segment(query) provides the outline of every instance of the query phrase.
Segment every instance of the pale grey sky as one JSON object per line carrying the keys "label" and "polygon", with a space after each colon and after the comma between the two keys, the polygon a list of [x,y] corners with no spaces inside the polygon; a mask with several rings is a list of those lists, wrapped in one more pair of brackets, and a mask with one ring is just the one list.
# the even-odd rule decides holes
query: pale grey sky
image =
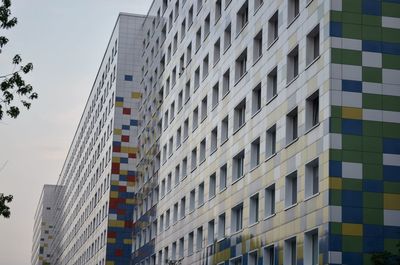
{"label": "pale grey sky", "polygon": [[0,122],[0,192],[14,195],[14,200],[11,204],[12,215],[10,219],[0,218],[0,265],[30,265],[33,220],[37,202],[44,184],[55,184],[59,174],[92,84],[95,77],[116,19],[119,12],[146,14],[152,0],[71,0],[65,1],[43,0],[13,0],[13,15],[18,16],[19,22],[15,28],[4,33],[11,39],[0,56],[0,74],[11,70],[9,63],[13,54],[20,53],[25,62],[34,62],[34,70],[29,76],[29,80],[39,94],[39,99],[33,103],[31,110],[23,112],[17,120],[6,118]]}

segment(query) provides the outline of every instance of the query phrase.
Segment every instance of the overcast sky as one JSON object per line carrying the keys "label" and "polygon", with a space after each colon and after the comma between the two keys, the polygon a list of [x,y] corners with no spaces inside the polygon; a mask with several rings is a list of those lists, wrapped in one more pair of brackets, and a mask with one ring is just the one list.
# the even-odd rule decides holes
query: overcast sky
{"label": "overcast sky", "polygon": [[0,193],[14,194],[14,201],[10,204],[12,212],[11,218],[6,220],[0,217],[0,264],[9,265],[29,265],[30,261],[34,212],[44,184],[55,184],[59,174],[80,117],[119,12],[146,14],[152,0],[64,0],[60,1],[48,0],[13,0],[12,13],[20,20],[16,27],[6,32],[2,31],[0,35],[4,34],[11,40],[0,56],[0,75],[13,70],[8,63],[14,54],[20,53],[25,62],[33,62],[34,70],[29,76],[29,80],[39,94],[39,99],[33,103],[31,110],[25,111],[15,121],[7,118],[0,122]]}

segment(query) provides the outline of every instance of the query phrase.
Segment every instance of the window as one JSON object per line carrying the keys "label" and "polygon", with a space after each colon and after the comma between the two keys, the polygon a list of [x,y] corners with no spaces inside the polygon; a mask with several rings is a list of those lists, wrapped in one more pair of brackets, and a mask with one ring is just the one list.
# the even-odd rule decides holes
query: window
{"label": "window", "polygon": [[164,250],[164,260],[168,260],[168,255],[169,251],[168,247],[165,247]]}
{"label": "window", "polygon": [[179,258],[183,258],[184,254],[184,237],[183,237],[179,239],[179,251],[178,256]]}
{"label": "window", "polygon": [[254,0],[254,10],[256,11],[260,8],[264,1],[262,0]]}
{"label": "window", "polygon": [[311,64],[313,61],[317,59],[320,54],[320,40],[319,29],[319,25],[317,25],[307,36],[307,40],[306,45],[307,43],[306,52],[306,61],[307,65]]}
{"label": "window", "polygon": [[225,28],[224,33],[224,48],[225,52],[231,45],[231,43],[232,39],[231,41],[232,36],[231,31],[231,24],[230,24]]}
{"label": "window", "polygon": [[239,231],[242,230],[243,226],[243,203],[242,203],[232,208],[232,215],[231,224],[232,232],[234,233]]}
{"label": "window", "polygon": [[253,42],[253,62],[255,62],[261,57],[263,53],[262,49],[263,45],[262,46],[263,39],[262,34],[262,30],[260,30],[258,34],[254,37]]}
{"label": "window", "polygon": [[269,20],[268,23],[268,46],[271,46],[277,40],[278,36],[279,21],[278,18],[278,11],[276,11]]}
{"label": "window", "polygon": [[165,196],[166,190],[166,181],[164,178],[161,183],[161,197]]}
{"label": "window", "polygon": [[175,185],[178,185],[180,181],[180,165],[178,164],[175,168]]}
{"label": "window", "polygon": [[267,100],[268,102],[275,98],[277,94],[277,67],[276,67],[268,74],[267,79]]}
{"label": "window", "polygon": [[316,91],[310,96],[306,99],[306,122],[305,120],[306,126],[306,130],[308,130],[312,128],[317,125],[318,125],[319,121],[319,91]]}
{"label": "window", "polygon": [[203,227],[199,227],[198,229],[197,227],[197,234],[196,243],[197,251],[200,251],[202,249],[203,245]]}
{"label": "window", "polygon": [[187,53],[187,65],[191,62],[192,58],[192,45],[190,42],[187,48],[186,55]]}
{"label": "window", "polygon": [[296,19],[299,14],[299,0],[288,0],[288,24],[290,24]]}
{"label": "window", "polygon": [[221,44],[220,43],[220,39],[218,39],[214,44],[214,66],[220,59],[220,55],[221,53],[220,48]]}
{"label": "window", "polygon": [[203,60],[203,77],[202,75],[203,80],[208,76],[209,72],[209,55],[207,55]]}
{"label": "window", "polygon": [[316,228],[315,230],[305,233],[304,248],[304,263],[307,264],[319,264],[319,256],[318,235],[318,231]]}
{"label": "window", "polygon": [[250,198],[249,216],[249,224],[253,224],[257,222],[258,222],[259,218],[259,196],[260,195],[256,194],[251,197]]}
{"label": "window", "polygon": [[235,65],[235,81],[238,82],[247,72],[247,49],[245,49],[236,60]]}
{"label": "window", "polygon": [[173,53],[175,54],[176,51],[178,47],[178,34],[177,32],[174,36],[173,41]]}
{"label": "window", "polygon": [[188,236],[188,255],[189,255],[193,254],[194,246],[194,232],[190,232]]}
{"label": "window", "polygon": [[169,113],[168,115],[168,110],[167,110],[164,115],[164,131],[167,127],[168,128],[169,121],[168,123],[169,120],[168,119]]}
{"label": "window", "polygon": [[187,175],[187,157],[185,157],[182,161],[182,179],[186,177]]}
{"label": "window", "polygon": [[209,246],[210,245],[214,243],[214,241],[215,235],[214,237],[215,231],[214,232],[215,228],[215,224],[214,220],[212,220],[208,222],[208,236],[207,240]]}
{"label": "window", "polygon": [[258,257],[257,252],[258,254],[257,250],[254,251],[249,253],[248,256],[248,265],[257,265],[258,263]]}
{"label": "window", "polygon": [[299,63],[298,50],[298,46],[297,46],[288,54],[287,59],[287,83],[289,83],[295,79],[298,76],[299,72]]}
{"label": "window", "polygon": [[214,172],[209,178],[209,199],[213,198],[216,194],[216,175]]}
{"label": "window", "polygon": [[228,131],[229,127],[228,120],[228,116],[227,116],[222,120],[221,125],[221,143],[223,143],[228,140]]}
{"label": "window", "polygon": [[235,132],[241,128],[245,123],[246,102],[246,99],[244,99],[235,107],[234,112],[234,130]]}
{"label": "window", "polygon": [[210,32],[210,15],[209,13],[205,19],[204,26],[204,38],[205,40],[208,36]]}
{"label": "window", "polygon": [[189,205],[190,209],[188,210],[193,211],[194,211],[195,207],[195,189],[193,189],[190,193],[190,203]]}
{"label": "window", "polygon": [[274,245],[271,245],[264,248],[263,249],[263,265],[274,265],[275,263],[275,258]]}
{"label": "window", "polygon": [[203,3],[203,0],[197,0],[197,11],[198,13],[201,9],[203,5],[202,1]]}
{"label": "window", "polygon": [[225,10],[227,8],[232,1],[233,0],[225,0]]}
{"label": "window", "polygon": [[253,169],[259,165],[260,161],[260,138],[258,138],[252,142],[251,145],[251,169]]}
{"label": "window", "polygon": [[186,34],[186,21],[184,18],[181,24],[181,41],[183,40]]}
{"label": "window", "polygon": [[197,52],[200,48],[201,44],[201,39],[202,41],[201,36],[201,29],[200,27],[196,33],[196,50]]}
{"label": "window", "polygon": [[200,163],[204,162],[206,158],[206,138],[205,138],[201,141],[200,146],[199,155],[199,159]]}
{"label": "window", "polygon": [[291,175],[286,176],[285,191],[285,207],[288,207],[293,205],[297,203],[297,173],[296,171],[290,174]]}
{"label": "window", "polygon": [[185,88],[185,104],[190,98],[190,80],[186,83]]}
{"label": "window", "polygon": [[157,233],[157,220],[156,220],[152,223],[152,227],[151,231],[152,231],[151,235],[151,239],[154,239],[156,237]]}
{"label": "window", "polygon": [[198,107],[196,107],[193,112],[192,126],[193,130],[192,128],[193,132],[198,126]]}
{"label": "window", "polygon": [[178,208],[179,210],[178,205],[178,203],[175,203],[173,209],[174,210],[173,215],[173,223],[176,223],[178,220]]}
{"label": "window", "polygon": [[286,133],[287,145],[298,138],[298,115],[297,106],[296,108],[291,111],[291,112],[287,114],[286,122],[286,126],[287,130]]}
{"label": "window", "polygon": [[164,13],[166,11],[168,4],[168,0],[163,0],[163,9],[162,9]]}
{"label": "window", "polygon": [[169,24],[168,28],[168,32],[169,31],[172,29],[173,23],[173,13],[172,10],[169,16],[168,26]]}
{"label": "window", "polygon": [[244,176],[244,158],[245,154],[243,149],[242,151],[233,158],[233,169],[232,180],[233,182],[239,179]]}
{"label": "window", "polygon": [[222,12],[222,0],[217,0],[215,3],[215,22],[216,22],[221,18]]}
{"label": "window", "polygon": [[204,182],[203,182],[199,185],[198,196],[198,206],[202,206],[204,203]]}
{"label": "window", "polygon": [[164,216],[163,213],[160,217],[160,229],[158,230],[163,231],[164,231]]}
{"label": "window", "polygon": [[219,214],[218,221],[218,239],[223,239],[225,236],[225,213],[224,213],[220,215]]}
{"label": "window", "polygon": [[199,67],[195,70],[194,77],[194,91],[196,91],[200,85],[200,67]]}
{"label": "window", "polygon": [[207,96],[206,96],[202,99],[201,104],[201,121],[203,121],[207,116]]}
{"label": "window", "polygon": [[176,1],[175,6],[174,13],[175,11],[175,20],[179,15],[179,1]]}
{"label": "window", "polygon": [[236,17],[237,17],[236,32],[238,35],[248,23],[248,1],[246,0],[242,6],[238,11]]}
{"label": "window", "polygon": [[218,82],[213,86],[212,91],[212,109],[213,109],[218,105],[219,99],[219,84]]}
{"label": "window", "polygon": [[184,140],[188,138],[189,124],[189,118],[188,118],[184,121],[183,132],[183,138]]}
{"label": "window", "polygon": [[230,71],[229,69],[224,73],[223,78],[223,83],[222,92],[223,98],[230,90]]}
{"label": "window", "polygon": [[186,202],[186,198],[184,196],[181,200],[180,209],[180,217],[181,219],[185,217]]}
{"label": "window", "polygon": [[236,258],[230,260],[230,261],[229,265],[242,265],[242,258],[241,256]]}
{"label": "window", "polygon": [[252,91],[252,115],[254,115],[260,111],[261,109],[261,83],[259,83]]}
{"label": "window", "polygon": [[172,187],[172,175],[173,174],[169,173],[167,179],[167,192],[170,192]]}
{"label": "window", "polygon": [[217,143],[218,131],[216,126],[211,132],[211,139],[210,154],[211,154],[217,150]]}
{"label": "window", "polygon": [[225,164],[220,168],[219,185],[219,190],[221,191],[225,189],[227,184],[227,164]]}
{"label": "window", "polygon": [[296,239],[295,237],[290,239],[285,240],[284,245],[284,264],[287,265],[295,265],[297,264],[296,259],[297,259],[296,246]]}
{"label": "window", "polygon": [[178,106],[178,112],[182,109],[183,105],[183,90],[181,90],[178,95],[178,103],[177,108]]}
{"label": "window", "polygon": [[193,23],[193,6],[191,6],[188,12],[188,28],[190,28],[190,27]]}
{"label": "window", "polygon": [[172,156],[173,152],[173,138],[172,136],[169,140],[169,156]]}
{"label": "window", "polygon": [[275,214],[275,184],[272,184],[272,185],[266,188],[265,191],[265,217],[271,216],[271,215]]}
{"label": "window", "polygon": [[276,152],[276,125],[274,125],[269,129],[267,130],[266,141],[266,158],[268,158],[275,154]]}
{"label": "window", "polygon": [[306,198],[314,195],[318,193],[319,191],[319,163],[318,158],[317,158],[312,161],[307,164],[306,163],[305,172],[305,196]]}
{"label": "window", "polygon": [[197,165],[197,148],[195,148],[192,150],[191,157],[191,170],[194,171],[196,169]]}
{"label": "window", "polygon": [[170,122],[174,119],[175,115],[175,102],[172,102],[170,109]]}

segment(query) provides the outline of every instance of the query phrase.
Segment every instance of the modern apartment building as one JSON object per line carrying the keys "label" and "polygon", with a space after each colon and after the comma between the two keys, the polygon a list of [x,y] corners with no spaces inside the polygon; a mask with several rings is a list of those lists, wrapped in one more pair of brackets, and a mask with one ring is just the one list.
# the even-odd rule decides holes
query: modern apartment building
{"label": "modern apartment building", "polygon": [[371,264],[371,254],[385,250],[395,252],[400,238],[400,180],[397,172],[400,168],[400,2],[394,1],[346,0],[155,0],[143,25],[144,37],[142,50],[143,60],[141,86],[144,95],[139,109],[142,120],[139,132],[140,144],[138,162],[139,179],[136,191],[140,199],[134,213],[134,223],[132,264],[249,264]]}
{"label": "modern apartment building", "polygon": [[194,264],[238,265],[353,264],[370,264],[373,253],[388,251],[397,252],[396,245],[400,240],[400,77],[400,2],[391,0],[154,0],[147,16],[120,15],[58,182],[55,218],[55,239],[51,247],[51,264],[139,265]]}
{"label": "modern apartment building", "polygon": [[53,240],[54,235],[53,230],[54,226],[53,213],[52,209],[54,209],[55,193],[56,185],[44,185],[38,204],[35,214],[35,218],[33,230],[31,265],[46,265],[50,264],[50,246]]}

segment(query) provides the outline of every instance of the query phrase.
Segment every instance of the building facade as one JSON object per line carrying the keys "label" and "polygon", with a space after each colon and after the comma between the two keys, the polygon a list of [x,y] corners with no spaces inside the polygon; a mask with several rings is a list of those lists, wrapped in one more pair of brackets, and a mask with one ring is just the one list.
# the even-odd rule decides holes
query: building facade
{"label": "building facade", "polygon": [[53,231],[54,227],[53,213],[52,209],[54,209],[55,193],[56,185],[44,185],[38,204],[35,214],[35,218],[33,230],[32,248],[31,265],[50,265],[50,247],[53,240],[54,235]]}
{"label": "building facade", "polygon": [[55,239],[51,247],[51,264],[140,265],[188,264],[245,265],[371,264],[372,255],[386,250],[397,253],[396,245],[400,240],[400,124],[400,2],[385,0],[154,0],[146,16],[120,15],[58,182],[55,218]]}

